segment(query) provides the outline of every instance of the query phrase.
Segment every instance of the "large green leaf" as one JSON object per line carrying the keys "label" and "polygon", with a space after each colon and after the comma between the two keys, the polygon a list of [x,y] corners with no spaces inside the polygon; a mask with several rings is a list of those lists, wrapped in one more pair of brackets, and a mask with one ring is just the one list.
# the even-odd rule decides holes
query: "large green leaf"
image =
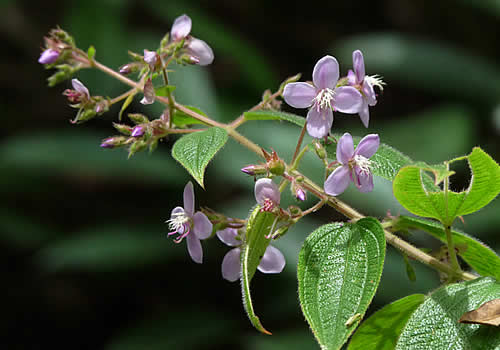
{"label": "large green leaf", "polygon": [[385,239],[383,230],[379,222],[372,218],[364,218],[355,223],[338,223],[323,225],[308,236],[300,252],[298,266],[299,298],[303,312],[317,340],[323,349],[338,349],[345,343],[364,315],[374,295],[381,277],[385,255]]}
{"label": "large green leaf", "polygon": [[413,294],[387,305],[364,321],[354,334],[349,344],[348,350],[363,350],[367,349],[388,350],[393,350],[401,331],[412,314],[415,310],[425,299],[425,295],[421,294]]}
{"label": "large green leaf", "polygon": [[472,281],[449,285],[441,288],[433,293],[420,305],[407,322],[400,335],[395,349],[399,350],[422,349],[464,349],[491,350],[500,348],[500,333],[496,327],[483,326],[475,324],[463,324],[458,322],[461,316],[466,312],[476,309],[484,303],[493,299],[500,297],[500,283],[489,276]]}
{"label": "large green leaf", "polygon": [[[488,247],[478,240],[456,229],[451,230],[455,245],[464,247],[457,253],[475,270],[483,276],[493,276],[500,281],[500,257]],[[395,229],[420,229],[427,232],[444,243],[448,242],[442,224],[429,220],[405,216],[400,216],[395,223]]]}
{"label": "large green leaf", "polygon": [[255,313],[253,307],[250,292],[250,282],[253,277],[258,266],[271,240],[265,237],[270,233],[275,219],[274,215],[268,212],[261,211],[261,207],[258,205],[253,209],[247,222],[245,240],[242,247],[241,262],[241,267],[242,273],[241,278],[241,282],[243,301],[245,310],[252,324],[258,330],[266,334],[272,334],[264,328]]}
{"label": "large green leaf", "polygon": [[215,155],[224,145],[227,141],[228,135],[224,129],[213,127],[206,130],[186,135],[179,139],[174,145],[172,151],[173,157],[184,166],[197,182],[203,187],[204,175],[205,170],[209,163]]}
{"label": "large green leaf", "polygon": [[400,203],[408,210],[412,213],[420,216],[434,218],[446,225],[450,225],[456,217],[472,213],[480,209],[486,205],[497,196],[500,191],[500,168],[496,162],[480,148],[476,147],[467,158],[471,167],[472,175],[471,183],[468,189],[462,192],[445,191],[433,192],[428,192],[422,182],[422,174],[425,167],[414,165],[402,168],[398,173],[393,183],[393,193]]}

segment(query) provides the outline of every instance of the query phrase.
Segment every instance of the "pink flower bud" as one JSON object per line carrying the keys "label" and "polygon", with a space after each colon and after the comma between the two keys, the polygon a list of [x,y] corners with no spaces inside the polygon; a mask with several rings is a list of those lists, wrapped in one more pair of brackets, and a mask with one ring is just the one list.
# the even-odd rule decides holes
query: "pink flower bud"
{"label": "pink flower bud", "polygon": [[58,58],[60,53],[59,52],[59,51],[52,49],[47,49],[43,51],[39,58],[38,62],[42,64],[51,64],[55,62]]}
{"label": "pink flower bud", "polygon": [[133,137],[141,137],[145,132],[145,128],[141,125],[139,125],[133,128],[131,135]]}
{"label": "pink flower bud", "polygon": [[177,17],[172,26],[171,33],[172,38],[174,41],[178,41],[183,39],[188,36],[191,30],[192,24],[190,17],[184,14],[178,17]]}

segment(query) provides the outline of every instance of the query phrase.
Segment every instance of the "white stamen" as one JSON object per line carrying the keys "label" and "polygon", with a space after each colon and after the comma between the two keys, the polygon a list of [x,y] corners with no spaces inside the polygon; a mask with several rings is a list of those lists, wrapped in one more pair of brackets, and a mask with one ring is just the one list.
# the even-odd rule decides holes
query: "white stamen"
{"label": "white stamen", "polygon": [[331,89],[327,88],[321,90],[320,91],[314,99],[314,100],[319,112],[319,109],[333,109],[331,102],[334,99],[335,91]]}
{"label": "white stamen", "polygon": [[360,168],[362,172],[367,173],[369,173],[370,172],[371,162],[369,159],[361,155],[355,155],[353,160],[354,160],[355,165],[356,165]]}
{"label": "white stamen", "polygon": [[373,86],[377,86],[382,92],[384,88],[385,87],[383,86],[387,84],[382,80],[382,77],[378,75],[374,75],[372,76],[365,76],[364,80],[368,82]]}
{"label": "white stamen", "polygon": [[189,221],[189,217],[186,215],[185,211],[180,211],[178,212],[172,213],[171,217],[167,222],[169,226],[169,229],[174,231],[177,232],[183,232],[184,228],[184,224]]}

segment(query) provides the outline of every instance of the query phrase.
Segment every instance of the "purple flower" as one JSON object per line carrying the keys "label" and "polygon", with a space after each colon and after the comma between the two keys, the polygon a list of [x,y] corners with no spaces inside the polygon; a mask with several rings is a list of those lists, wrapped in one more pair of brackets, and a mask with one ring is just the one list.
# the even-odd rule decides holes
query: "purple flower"
{"label": "purple flower", "polygon": [[280,192],[278,187],[271,179],[267,178],[262,178],[256,181],[254,190],[255,198],[258,204],[262,206],[262,211],[272,211],[275,207],[279,206],[280,200]]}
{"label": "purple flower", "polygon": [[188,252],[192,259],[197,263],[202,263],[203,253],[200,240],[208,238],[212,232],[212,224],[205,214],[199,211],[194,213],[195,202],[194,197],[193,184],[189,181],[184,189],[184,208],[179,206],[173,209],[171,213],[171,217],[167,222],[172,232],[168,233],[169,236],[177,233],[179,236],[173,241],[176,243],[180,243],[186,237]]}
{"label": "purple flower", "polygon": [[336,153],[337,159],[341,166],[335,169],[329,176],[325,182],[324,189],[327,194],[332,196],[336,196],[344,192],[351,180],[361,192],[369,192],[373,190],[373,177],[370,168],[371,163],[369,158],[375,154],[379,146],[380,141],[378,134],[370,134],[365,136],[359,143],[355,151],[354,149],[352,136],[348,133],[346,133],[338,140]]}
{"label": "purple flower", "polygon": [[39,63],[44,64],[51,64],[55,62],[58,58],[60,53],[59,52],[59,51],[52,49],[47,49],[42,52],[38,61]]}
{"label": "purple flower", "polygon": [[86,86],[77,79],[75,78],[71,80],[72,84],[73,90],[69,89],[67,89],[62,93],[67,97],[70,102],[71,103],[78,104],[76,103],[86,102],[90,100],[90,95],[89,90],[85,87]]}
{"label": "purple flower", "polygon": [[[216,232],[217,236],[221,241],[227,245],[235,248],[232,249],[224,256],[222,264],[222,274],[223,278],[231,282],[238,280],[241,274],[241,267],[240,260],[242,240],[243,238],[238,239],[238,229],[228,227],[228,228]],[[266,250],[257,268],[260,271],[264,273],[280,273],[283,269],[285,265],[285,259],[282,253],[276,248],[270,245],[266,249]]]}
{"label": "purple flower", "polygon": [[325,56],[316,63],[313,72],[313,85],[304,82],[290,83],[285,86],[283,96],[286,102],[293,107],[298,108],[304,108],[311,107],[307,115],[307,130],[310,136],[317,138],[322,138],[329,134],[333,121],[333,111],[337,111],[354,114],[359,112],[363,102],[362,97],[358,90],[350,86],[345,86],[335,87],[339,78],[339,66],[337,60],[331,56]]}
{"label": "purple flower", "polygon": [[362,94],[363,99],[363,103],[358,115],[366,128],[369,124],[369,106],[375,106],[377,102],[374,86],[378,86],[382,91],[385,84],[378,75],[370,76],[365,75],[365,70],[363,54],[360,50],[357,50],[352,53],[353,59],[353,67],[354,71],[349,70],[348,75],[348,81],[349,85],[359,89]]}
{"label": "purple flower", "polygon": [[202,40],[196,38],[189,35],[192,26],[192,22],[189,16],[185,15],[181,15],[175,20],[171,30],[171,36],[174,41],[180,41],[184,39],[186,40],[185,48],[192,62],[202,66],[211,64],[214,59],[214,53],[208,44]]}

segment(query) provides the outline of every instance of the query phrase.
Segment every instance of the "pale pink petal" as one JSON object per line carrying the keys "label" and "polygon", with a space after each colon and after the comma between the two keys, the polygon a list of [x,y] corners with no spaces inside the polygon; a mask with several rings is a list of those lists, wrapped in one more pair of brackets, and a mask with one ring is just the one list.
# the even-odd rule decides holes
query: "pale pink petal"
{"label": "pale pink petal", "polygon": [[362,91],[364,99],[367,101],[368,105],[373,106],[377,104],[376,95],[374,89],[371,83],[370,82],[365,80],[362,86]]}
{"label": "pale pink petal", "polygon": [[234,228],[228,227],[226,229],[220,230],[216,232],[217,237],[225,244],[229,246],[240,246],[243,242],[240,240],[236,239],[236,238],[238,234],[238,230]]}
{"label": "pale pink petal", "polygon": [[151,69],[153,69],[157,62],[157,53],[154,51],[150,51],[145,49],[144,52],[144,61],[149,65]]}
{"label": "pale pink petal", "polygon": [[357,84],[357,81],[355,73],[351,70],[349,70],[347,76],[348,80],[348,84],[352,86]]}
{"label": "pale pink petal", "polygon": [[224,256],[222,264],[222,274],[223,278],[231,282],[233,282],[239,279],[241,272],[240,258],[241,250],[237,248],[232,249]]}
{"label": "pale pink petal", "polygon": [[347,86],[343,86],[335,89],[334,102],[334,110],[339,111],[345,113],[354,114],[358,113],[361,108],[363,103],[363,99],[361,94],[358,90],[353,87]]}
{"label": "pale pink petal", "polygon": [[209,65],[213,62],[214,58],[214,54],[212,50],[208,44],[202,40],[192,37],[189,41],[187,45],[187,49],[190,53],[192,55],[198,60],[197,64],[201,66]]}
{"label": "pale pink petal", "polygon": [[352,55],[353,59],[353,66],[355,74],[356,74],[357,82],[360,83],[364,80],[365,74],[365,68],[363,55],[361,51],[359,50],[355,50]]}
{"label": "pale pink petal", "polygon": [[201,264],[203,259],[203,253],[201,243],[199,239],[194,235],[192,234],[188,234],[186,238],[188,252],[193,261],[197,263]]}
{"label": "pale pink petal", "polygon": [[78,92],[86,95],[87,99],[91,98],[90,97],[89,90],[85,87],[83,83],[81,83],[78,79],[74,78],[71,82],[72,82],[73,89]]}
{"label": "pale pink petal", "polygon": [[369,124],[369,107],[367,102],[365,100],[363,104],[363,105],[360,111],[359,110],[359,115],[362,122],[365,127],[368,128]]}
{"label": "pale pink petal", "polygon": [[256,181],[254,191],[256,200],[258,204],[263,205],[266,199],[271,200],[275,205],[279,205],[280,201],[280,192],[278,186],[271,179],[267,178],[262,178]]}
{"label": "pale pink petal", "polygon": [[205,239],[209,237],[212,233],[212,231],[213,225],[205,214],[199,211],[194,214],[193,219],[193,229],[194,233],[198,239]]}
{"label": "pale pink petal", "polygon": [[359,143],[354,153],[354,155],[360,155],[366,158],[369,158],[373,156],[376,152],[380,144],[380,139],[378,134],[369,134],[362,138]]}
{"label": "pale pink petal", "polygon": [[349,175],[350,171],[348,166],[346,165],[337,168],[329,176],[325,182],[324,187],[325,193],[332,196],[337,196],[344,192],[348,186],[351,180]]}
{"label": "pale pink petal", "polygon": [[172,39],[175,41],[185,38],[190,33],[192,25],[192,21],[191,21],[190,17],[184,14],[178,17],[177,17],[172,26],[171,33]]}
{"label": "pale pink petal", "polygon": [[329,109],[318,109],[313,107],[309,111],[307,115],[307,131],[310,136],[314,138],[322,138],[328,135],[331,129],[333,122],[333,112]]}
{"label": "pale pink petal", "polygon": [[363,172],[357,165],[355,168],[356,178],[354,182],[356,186],[360,192],[370,192],[372,191],[374,187],[373,180],[373,175],[369,172]]}
{"label": "pale pink petal", "polygon": [[184,188],[183,197],[184,210],[185,210],[189,217],[193,217],[195,204],[195,199],[193,185],[191,181],[189,181]]}
{"label": "pale pink petal", "polygon": [[334,89],[336,85],[339,78],[339,66],[337,61],[334,57],[327,55],[319,60],[316,64],[313,71],[313,82],[315,86],[319,89],[326,89],[324,88]]}
{"label": "pale pink petal", "polygon": [[348,133],[345,133],[338,141],[336,151],[336,155],[337,159],[341,164],[346,165],[348,164],[349,160],[353,157],[354,153],[354,148],[352,136]]}
{"label": "pale pink petal", "polygon": [[285,258],[281,252],[281,251],[274,247],[269,245],[266,250],[257,268],[260,271],[264,273],[280,273],[283,269],[286,263]]}
{"label": "pale pink petal", "polygon": [[283,93],[283,97],[287,104],[293,107],[298,108],[306,108],[312,105],[313,99],[317,96],[316,90],[313,86],[307,83],[301,82],[294,83],[290,83],[286,85]]}

